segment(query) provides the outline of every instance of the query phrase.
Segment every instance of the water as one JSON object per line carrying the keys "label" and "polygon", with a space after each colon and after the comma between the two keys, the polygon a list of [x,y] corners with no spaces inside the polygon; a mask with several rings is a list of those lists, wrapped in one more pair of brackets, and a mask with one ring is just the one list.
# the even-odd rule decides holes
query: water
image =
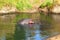
{"label": "water", "polygon": [[[46,40],[47,37],[49,37],[53,32],[49,31],[52,30],[51,28],[53,27],[50,26],[52,24],[48,22],[46,20],[43,20],[43,21],[46,21],[45,23],[41,23],[41,24],[38,23],[34,23],[34,24],[21,24],[21,23],[24,23],[26,21],[28,23],[28,20],[27,19],[24,19],[24,20],[18,23],[16,27],[16,30],[15,30],[15,40]],[[34,21],[37,22],[37,21]],[[46,22],[47,22],[47,23]],[[47,23],[48,23],[48,24]],[[41,25],[42,24],[42,25]],[[47,24],[47,25],[46,24]],[[54,32],[55,33],[55,32]],[[22,36],[22,37],[21,37]]]}
{"label": "water", "polygon": [[[36,24],[34,24],[33,27],[33,29],[31,29],[28,31],[26,33],[26,40],[41,40],[42,37],[40,37],[40,29],[39,31],[40,26]],[[30,34],[29,32],[30,31]]]}
{"label": "water", "polygon": [[[2,32],[0,34],[4,36],[1,36],[1,38],[0,36],[1,40],[46,40],[47,38],[56,34],[59,34],[60,32],[60,27],[59,29],[60,25],[60,15],[56,15],[46,16],[42,14],[40,16],[38,12],[37,15],[35,12],[35,14],[31,15],[33,14],[19,14],[15,15],[17,14],[12,15],[8,15],[4,16],[6,15],[2,16],[1,14],[0,18],[0,22],[1,20],[0,25],[0,30],[4,30],[6,34],[7,35],[3,35]],[[30,18],[34,20],[36,23],[31,25],[28,25],[24,24],[26,25],[16,24],[19,20],[23,19],[27,19],[25,18]],[[33,17],[33,15],[34,15],[34,16]],[[39,16],[38,17],[38,15],[39,15]],[[18,20],[17,21],[17,19],[18,19]],[[15,23],[15,21],[16,21],[16,22]],[[9,24],[8,25],[8,23],[9,23]]]}
{"label": "water", "polygon": [[[22,26],[22,25],[18,25],[17,27],[19,28],[16,28],[17,30],[15,31],[16,32],[15,35],[16,35],[15,38],[16,38],[16,40],[17,40],[17,37],[19,37],[19,35],[20,35],[20,37],[22,36],[25,36],[25,38],[22,38],[22,39],[21,38],[18,38],[19,40],[23,40],[24,39],[24,40],[44,40],[45,37],[47,37],[47,36],[43,36],[43,38],[40,33],[41,33],[40,27],[42,26],[38,25],[38,24],[31,24],[31,28],[30,25],[26,24]],[[21,31],[25,31],[25,32],[21,32]],[[25,35],[22,34],[25,34]],[[20,30],[20,29],[22,29]],[[18,32],[18,31],[20,31]],[[18,34],[18,33],[20,33]],[[22,28],[21,27],[22,27]],[[24,29],[24,30],[23,30]],[[21,34],[21,35],[20,34]],[[17,35],[18,35],[18,36]],[[16,37],[17,36],[17,37]]]}
{"label": "water", "polygon": [[6,40],[6,35],[2,35],[0,38],[0,40]]}

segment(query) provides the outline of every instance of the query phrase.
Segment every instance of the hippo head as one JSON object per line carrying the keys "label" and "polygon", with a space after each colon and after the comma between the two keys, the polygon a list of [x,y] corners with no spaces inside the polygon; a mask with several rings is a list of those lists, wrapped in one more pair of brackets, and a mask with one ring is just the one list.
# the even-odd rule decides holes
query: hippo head
{"label": "hippo head", "polygon": [[34,24],[34,21],[31,19],[24,19],[20,22],[18,23],[22,25],[27,24]]}

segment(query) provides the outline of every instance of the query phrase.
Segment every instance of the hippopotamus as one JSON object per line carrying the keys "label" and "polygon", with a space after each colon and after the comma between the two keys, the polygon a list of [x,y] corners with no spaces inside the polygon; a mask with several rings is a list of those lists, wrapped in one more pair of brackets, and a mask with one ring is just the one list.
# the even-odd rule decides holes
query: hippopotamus
{"label": "hippopotamus", "polygon": [[23,24],[21,25],[28,24],[34,24],[34,21],[31,19],[26,19],[22,20],[19,24]]}
{"label": "hippopotamus", "polygon": [[[33,27],[34,21],[31,19],[21,19],[23,20],[19,20],[16,25],[15,30],[14,40],[23,40],[25,37],[25,33],[26,31],[31,29]],[[21,37],[21,35],[22,35],[22,36]]]}
{"label": "hippopotamus", "polygon": [[[37,40],[43,40],[43,39],[40,33],[41,32],[40,27],[41,26],[32,19],[23,19],[18,21],[15,29],[14,40],[34,40],[32,39]],[[34,34],[34,35],[33,36],[33,34]]]}

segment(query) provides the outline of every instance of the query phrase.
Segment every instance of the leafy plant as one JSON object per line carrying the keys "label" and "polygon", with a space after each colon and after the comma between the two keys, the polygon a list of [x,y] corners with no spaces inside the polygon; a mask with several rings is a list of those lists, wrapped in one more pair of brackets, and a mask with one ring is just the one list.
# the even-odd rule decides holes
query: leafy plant
{"label": "leafy plant", "polygon": [[18,0],[18,2],[16,4],[17,9],[22,10],[24,10],[32,8],[31,4],[30,4],[29,0]]}
{"label": "leafy plant", "polygon": [[46,7],[46,6],[50,7],[53,3],[54,2],[50,0],[46,0],[39,6],[42,8]]}
{"label": "leafy plant", "polygon": [[15,7],[20,10],[24,10],[32,8],[32,6],[29,1],[30,0],[17,0],[19,1],[15,0],[0,0],[0,7],[1,7],[6,4],[17,6]]}
{"label": "leafy plant", "polygon": [[[39,0],[35,0],[31,3],[32,0],[31,1],[29,0],[0,0],[0,8],[4,5],[6,4],[14,6],[19,10],[21,11],[25,10],[32,9],[32,6],[36,4],[39,4],[40,3]],[[42,8],[46,6],[50,6],[53,2],[50,0],[46,0],[40,5]]]}

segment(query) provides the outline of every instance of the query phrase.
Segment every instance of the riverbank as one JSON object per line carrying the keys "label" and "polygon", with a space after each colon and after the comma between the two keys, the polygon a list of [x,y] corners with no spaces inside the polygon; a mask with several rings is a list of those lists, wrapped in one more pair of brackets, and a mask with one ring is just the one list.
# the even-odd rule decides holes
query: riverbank
{"label": "riverbank", "polygon": [[47,40],[60,40],[60,34],[56,34],[58,35],[55,35],[51,37],[47,38]]}
{"label": "riverbank", "polygon": [[0,10],[0,14],[12,13],[33,13],[38,12],[38,9],[30,9],[21,11],[15,8],[16,7],[9,9],[11,8],[6,8],[8,7],[4,8],[4,7]]}
{"label": "riverbank", "polygon": [[20,13],[22,12],[29,13],[41,12],[39,13],[43,12],[46,16],[48,13],[53,14],[60,14],[60,6],[59,5],[55,5],[55,7],[53,4],[52,8],[47,7],[47,6],[43,8],[36,7],[31,9],[21,10],[16,9],[18,8],[11,6],[13,7],[2,7],[0,10],[0,14],[3,13],[1,14],[12,13],[16,13],[14,12]]}

